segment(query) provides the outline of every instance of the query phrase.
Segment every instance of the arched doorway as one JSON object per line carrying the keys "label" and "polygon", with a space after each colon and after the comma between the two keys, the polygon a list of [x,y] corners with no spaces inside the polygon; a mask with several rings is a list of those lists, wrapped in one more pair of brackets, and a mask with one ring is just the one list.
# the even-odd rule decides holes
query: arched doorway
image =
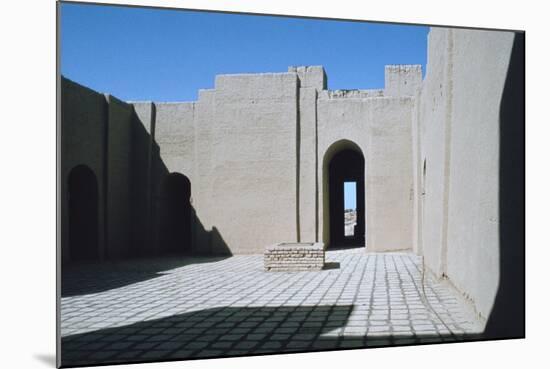
{"label": "arched doorway", "polygon": [[323,204],[324,212],[323,241],[331,248],[356,246],[365,247],[365,162],[363,154],[357,145],[350,141],[342,140],[332,145],[325,155],[323,166],[324,190]]}
{"label": "arched doorway", "polygon": [[166,253],[189,253],[191,249],[191,206],[190,202],[191,192],[191,184],[189,180],[185,175],[178,173],[171,173],[165,179],[162,185],[161,220],[160,234],[161,248],[161,252]]}
{"label": "arched doorway", "polygon": [[73,261],[87,261],[99,259],[98,244],[98,188],[96,176],[90,168],[84,165],[80,165],[73,168],[69,174],[68,183],[69,226],[69,245],[70,259]]}

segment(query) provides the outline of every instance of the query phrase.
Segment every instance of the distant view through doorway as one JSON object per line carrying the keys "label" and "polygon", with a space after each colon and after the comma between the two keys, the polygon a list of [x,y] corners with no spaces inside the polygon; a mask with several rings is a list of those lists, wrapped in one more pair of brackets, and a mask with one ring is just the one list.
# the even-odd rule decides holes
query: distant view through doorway
{"label": "distant view through doorway", "polygon": [[344,237],[355,237],[355,228],[357,223],[356,200],[356,187],[357,183],[355,182],[344,182]]}

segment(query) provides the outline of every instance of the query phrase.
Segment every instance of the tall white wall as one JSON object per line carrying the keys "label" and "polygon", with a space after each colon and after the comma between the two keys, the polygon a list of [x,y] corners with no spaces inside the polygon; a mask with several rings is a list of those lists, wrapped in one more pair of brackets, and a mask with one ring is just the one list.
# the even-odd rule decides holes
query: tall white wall
{"label": "tall white wall", "polygon": [[263,249],[267,245],[278,242],[293,241],[297,239],[297,214],[296,201],[297,193],[296,162],[297,108],[298,80],[296,74],[290,73],[273,74],[217,76],[216,80],[215,137],[210,147],[214,169],[212,175],[213,187],[211,197],[217,209],[213,216],[213,221],[230,249],[240,253],[253,253]]}
{"label": "tall white wall", "polygon": [[514,34],[509,32],[453,30],[453,67],[452,71],[453,89],[453,109],[451,127],[448,216],[447,274],[454,284],[473,298],[480,313],[487,317],[492,306],[499,280],[499,143],[500,105],[513,43]]}
{"label": "tall white wall", "polygon": [[[420,229],[421,248],[427,265],[435,274],[447,276],[456,287],[473,301],[478,312],[483,317],[489,317],[499,281],[498,197],[499,183],[499,109],[514,36],[512,32],[504,32],[432,28],[429,35],[427,72],[418,104],[420,134],[418,140],[420,148],[414,167],[420,189],[424,183],[426,193],[415,197],[421,218],[415,222]],[[424,157],[427,164],[425,183],[422,173]]]}
{"label": "tall white wall", "polygon": [[413,176],[412,157],[412,142],[411,133],[414,102],[412,97],[374,99],[371,114],[371,123],[367,134],[368,140],[366,154],[366,166],[367,178],[366,184],[367,210],[367,251],[378,251],[406,250],[412,247]]}
{"label": "tall white wall", "polygon": [[292,73],[218,76],[216,82],[215,138],[211,146],[214,166],[212,176],[213,185],[212,200],[218,209],[213,215],[214,223],[230,249],[240,253],[253,253],[263,249],[267,245],[278,242],[293,241],[297,239],[297,218],[296,197],[297,193],[296,162],[297,108],[298,78]]}

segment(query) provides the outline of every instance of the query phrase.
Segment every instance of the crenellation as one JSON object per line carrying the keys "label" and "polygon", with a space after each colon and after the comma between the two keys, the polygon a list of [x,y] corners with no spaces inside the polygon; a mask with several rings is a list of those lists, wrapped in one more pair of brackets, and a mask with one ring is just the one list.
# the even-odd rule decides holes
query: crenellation
{"label": "crenellation", "polygon": [[327,89],[327,78],[326,73],[323,66],[288,66],[288,73],[296,73],[299,79],[301,88],[315,88],[319,91]]}
{"label": "crenellation", "polygon": [[422,83],[422,67],[419,65],[385,65],[385,84],[384,93],[388,96],[415,96],[417,92],[421,87]]}
{"label": "crenellation", "polygon": [[373,89],[363,90],[354,89],[350,90],[331,90],[323,91],[320,95],[320,99],[360,99],[375,98],[384,97],[384,90],[378,89]]}
{"label": "crenellation", "polygon": [[198,97],[197,102],[201,102],[206,100],[214,96],[215,96],[215,89],[199,89],[198,93]]}

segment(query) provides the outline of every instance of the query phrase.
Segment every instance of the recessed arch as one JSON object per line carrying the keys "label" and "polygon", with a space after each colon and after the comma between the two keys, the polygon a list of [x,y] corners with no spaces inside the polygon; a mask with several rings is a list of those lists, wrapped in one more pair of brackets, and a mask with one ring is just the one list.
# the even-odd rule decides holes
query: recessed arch
{"label": "recessed arch", "polygon": [[71,261],[89,261],[99,259],[98,238],[98,188],[97,179],[93,171],[87,165],[78,165],[71,170],[68,177],[68,196],[69,218],[69,252]]}
{"label": "recessed arch", "polygon": [[[326,150],[323,159],[323,222],[322,237],[323,241],[328,247],[351,246],[365,246],[366,221],[365,198],[365,159],[362,151],[358,145],[352,141],[343,139],[334,143]],[[352,237],[346,236],[344,230],[344,183],[350,181],[356,183],[356,223]]]}
{"label": "recessed arch", "polygon": [[190,201],[191,195],[191,182],[186,176],[180,173],[174,172],[167,175],[164,179],[161,185],[161,206],[160,229],[160,239],[161,253],[178,253],[176,254],[189,253],[191,250],[191,205]]}

